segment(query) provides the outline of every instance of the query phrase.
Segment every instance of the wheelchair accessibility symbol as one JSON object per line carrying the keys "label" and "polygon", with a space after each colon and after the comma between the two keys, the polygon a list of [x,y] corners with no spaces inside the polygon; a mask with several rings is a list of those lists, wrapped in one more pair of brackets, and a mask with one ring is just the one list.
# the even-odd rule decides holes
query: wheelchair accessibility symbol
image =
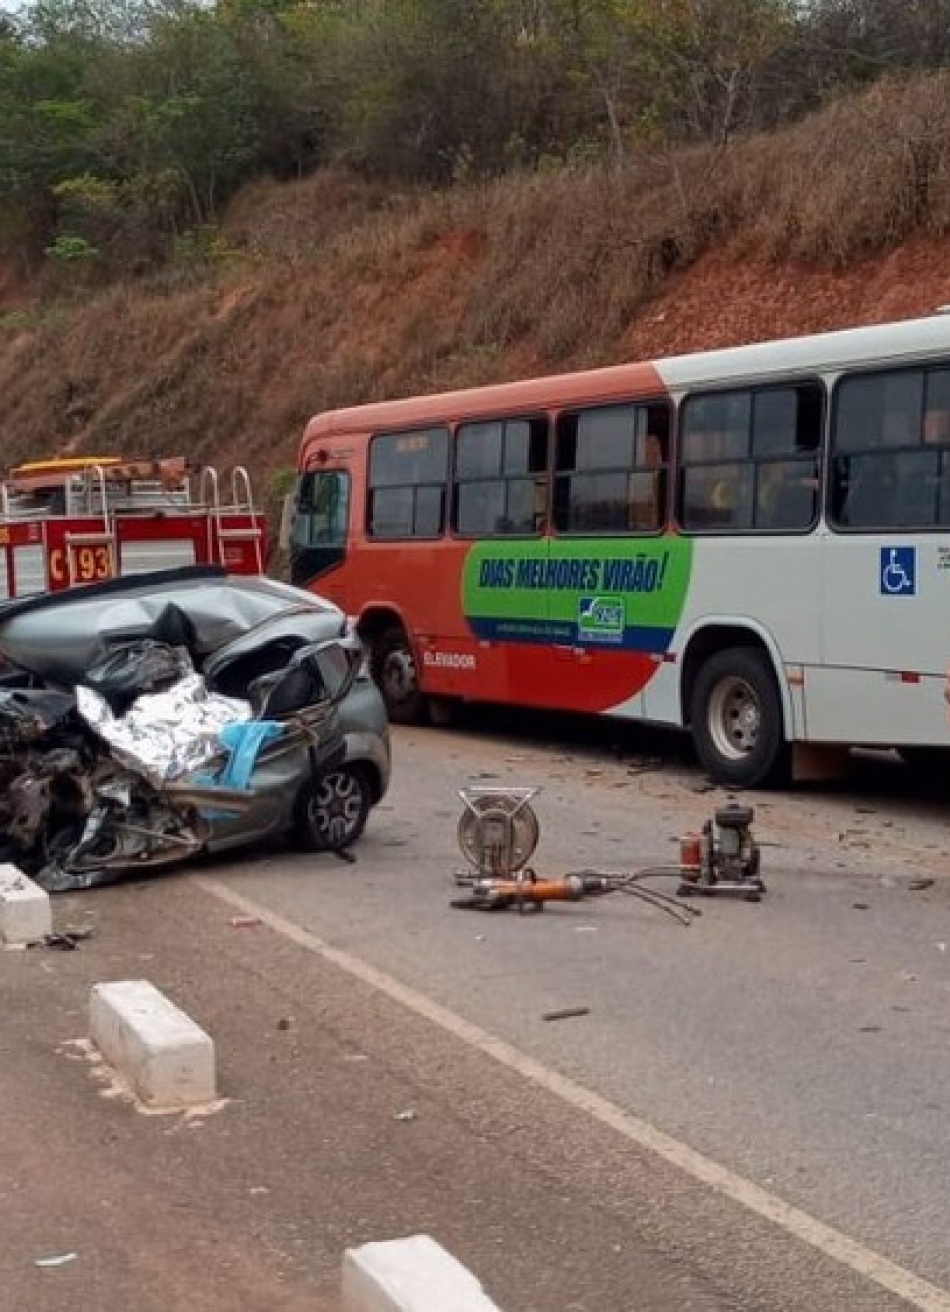
{"label": "wheelchair accessibility symbol", "polygon": [[912,547],[882,547],[880,551],[880,591],[882,595],[916,595],[916,549]]}

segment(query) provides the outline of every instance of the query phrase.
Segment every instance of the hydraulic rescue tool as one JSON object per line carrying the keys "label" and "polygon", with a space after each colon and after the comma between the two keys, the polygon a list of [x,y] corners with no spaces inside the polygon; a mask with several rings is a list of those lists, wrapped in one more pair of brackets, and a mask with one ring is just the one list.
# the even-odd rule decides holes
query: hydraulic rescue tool
{"label": "hydraulic rescue tool", "polygon": [[573,902],[617,892],[636,896],[688,925],[699,911],[656,889],[644,886],[647,879],[679,878],[678,896],[742,893],[748,900],[758,901],[765,888],[759,874],[759,850],[751,833],[752,808],[730,805],[716,810],[714,820],[705,822],[699,834],[687,834],[680,842],[680,864],[651,866],[623,874],[584,869],[541,879],[528,864],[539,839],[538,817],[530,804],[537,788],[494,788],[459,790],[464,807],[458,826],[458,842],[470,868],[455,874],[456,883],[467,890],[467,896],[452,901],[452,907],[488,911],[514,909],[521,913],[540,912],[548,902]]}

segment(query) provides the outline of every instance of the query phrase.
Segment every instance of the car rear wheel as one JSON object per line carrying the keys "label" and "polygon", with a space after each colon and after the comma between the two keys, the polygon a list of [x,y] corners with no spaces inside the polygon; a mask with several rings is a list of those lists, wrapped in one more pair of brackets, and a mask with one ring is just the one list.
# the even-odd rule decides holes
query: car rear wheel
{"label": "car rear wheel", "polygon": [[294,831],[294,836],[299,846],[308,851],[342,850],[351,846],[360,838],[365,828],[374,799],[372,784],[368,771],[360,765],[347,763],[332,768],[320,776],[316,783],[307,782],[301,795]]}

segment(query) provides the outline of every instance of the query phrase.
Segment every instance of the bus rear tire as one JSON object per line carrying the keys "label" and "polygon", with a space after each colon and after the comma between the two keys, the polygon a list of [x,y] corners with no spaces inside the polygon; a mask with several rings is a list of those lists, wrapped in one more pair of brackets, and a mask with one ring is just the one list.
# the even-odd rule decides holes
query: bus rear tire
{"label": "bus rear tire", "polygon": [[737,647],[716,652],[700,668],[692,693],[690,708],[691,729],[697,754],[706,771],[721,785],[744,788],[781,783],[787,778],[790,756],[788,745],[784,740],[782,706],[776,682],[769,662],[763,653],[751,648]]}
{"label": "bus rear tire", "polygon": [[419,724],[426,720],[426,699],[420,688],[416,659],[406,632],[399,626],[392,626],[372,641],[370,661],[372,675],[382,694],[390,721],[396,724]]}

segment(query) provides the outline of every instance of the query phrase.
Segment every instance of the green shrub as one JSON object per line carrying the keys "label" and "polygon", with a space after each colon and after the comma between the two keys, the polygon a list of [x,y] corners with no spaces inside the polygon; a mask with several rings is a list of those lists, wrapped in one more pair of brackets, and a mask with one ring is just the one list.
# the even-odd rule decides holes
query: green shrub
{"label": "green shrub", "polygon": [[84,238],[76,235],[63,235],[56,238],[53,243],[45,248],[45,254],[57,263],[65,265],[88,265],[98,260],[100,251]]}

